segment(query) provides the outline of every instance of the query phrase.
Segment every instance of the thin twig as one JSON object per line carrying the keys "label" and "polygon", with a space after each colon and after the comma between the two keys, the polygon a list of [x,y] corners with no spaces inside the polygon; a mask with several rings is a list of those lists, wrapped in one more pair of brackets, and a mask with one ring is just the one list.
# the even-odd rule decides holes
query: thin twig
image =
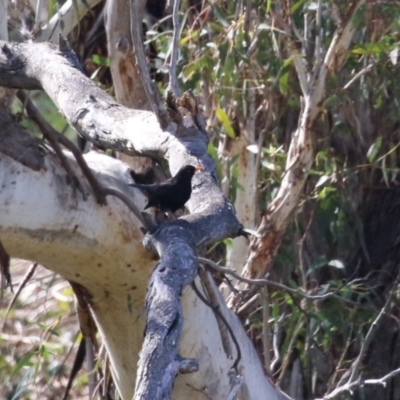
{"label": "thin twig", "polygon": [[286,311],[284,311],[279,318],[275,325],[274,330],[273,341],[274,359],[272,360],[270,368],[272,373],[275,371],[275,367],[279,362],[281,357],[280,356],[279,344],[282,325],[286,317]]}
{"label": "thin twig", "polygon": [[344,392],[351,391],[355,388],[364,384],[384,384],[385,381],[400,373],[400,369],[395,370],[382,378],[378,379],[373,379],[362,381],[359,374],[360,365],[368,350],[379,324],[384,315],[386,314],[390,305],[392,299],[397,289],[400,279],[400,270],[395,281],[383,308],[381,310],[377,317],[371,325],[362,345],[360,352],[356,360],[352,364],[349,370],[351,373],[350,377],[347,383],[338,387],[330,393],[325,395],[322,399],[329,400],[333,399]]}
{"label": "thin twig", "polygon": [[308,222],[303,235],[300,241],[299,254],[299,260],[300,268],[302,279],[302,287],[306,290],[308,289],[307,280],[307,272],[304,263],[304,245],[308,231],[310,230],[311,224],[312,224],[314,220],[314,216],[316,208],[316,204],[312,210],[311,215]]}
{"label": "thin twig", "polygon": [[143,34],[142,29],[142,13],[141,0],[133,0],[128,2],[130,8],[131,32],[137,66],[143,86],[147,95],[148,99],[159,122],[161,127],[164,129],[168,127],[170,120],[167,112],[162,103],[160,95],[158,91],[155,87],[151,79],[143,46],[143,42],[142,38]]}
{"label": "thin twig", "polygon": [[179,12],[181,0],[174,0],[172,20],[173,20],[173,38],[170,58],[169,73],[169,85],[168,89],[171,90],[175,98],[180,98],[180,93],[179,86],[177,78],[177,65],[179,57],[179,47],[180,29]]}
{"label": "thin twig", "polygon": [[27,283],[32,277],[38,265],[37,263],[33,263],[28,270],[23,278],[23,279],[20,284],[12,299],[8,306],[6,313],[3,320],[2,331],[4,331],[5,326],[8,315],[11,309],[15,303],[23,289],[26,285]]}
{"label": "thin twig", "polygon": [[118,198],[125,203],[127,207],[131,210],[140,221],[147,230],[149,227],[147,222],[143,217],[141,213],[135,203],[126,195],[122,192],[117,189],[109,187],[105,187],[101,190],[103,190],[104,195],[111,195]]}
{"label": "thin twig", "polygon": [[270,342],[270,328],[269,319],[270,315],[269,310],[269,303],[268,288],[265,286],[261,291],[262,306],[263,310],[262,317],[263,315],[262,330],[262,342],[263,346],[264,366],[267,373],[271,376],[271,366],[270,368],[271,361],[271,357],[270,353],[271,349]]}
{"label": "thin twig", "polygon": [[346,299],[341,297],[336,294],[340,289],[334,292],[330,292],[323,295],[310,295],[299,289],[294,289],[287,286],[283,284],[266,279],[251,279],[245,278],[241,276],[234,271],[228,268],[222,267],[210,260],[200,257],[199,256],[199,261],[204,264],[209,266],[217,271],[222,273],[231,275],[237,279],[243,282],[250,284],[262,286],[268,285],[280,289],[284,290],[292,294],[303,297],[307,299],[314,300],[324,300],[328,298],[332,297],[345,303],[354,306],[358,307],[372,309],[376,309],[373,307],[361,304],[351,300]]}
{"label": "thin twig", "polygon": [[32,121],[36,123],[43,135],[49,142],[51,146],[55,152],[61,163],[74,189],[77,188],[81,193],[84,200],[86,201],[87,199],[86,195],[81,185],[79,180],[73,170],[67,158],[63,152],[61,147],[57,136],[58,132],[54,129],[47,122],[41,115],[36,108],[33,103],[25,93],[22,89],[17,92],[17,97],[21,100],[26,110],[28,116]]}
{"label": "thin twig", "polygon": [[[335,369],[335,371],[331,379],[332,386],[336,383],[337,376],[342,367],[342,365],[348,350],[352,342],[352,338],[354,326],[353,322],[351,325],[349,334],[346,342],[345,347],[342,353]],[[353,317],[348,318],[352,321],[353,321]]]}
{"label": "thin twig", "polygon": [[0,266],[1,276],[0,299],[0,305],[1,307],[4,299],[4,292],[7,287],[11,287],[11,292],[13,292],[11,276],[10,271],[10,258],[0,239]]}
{"label": "thin twig", "polygon": [[386,381],[400,374],[400,368],[397,369],[392,371],[383,377],[382,378],[374,379],[369,379],[364,381],[363,383],[367,385],[373,385],[380,384],[384,386],[385,388],[386,384]]}
{"label": "thin twig", "polygon": [[378,327],[381,320],[388,310],[393,297],[399,283],[400,277],[400,272],[399,272],[393,285],[386,302],[384,306],[380,312],[377,317],[371,325],[366,336],[364,340],[359,354],[357,358],[353,363],[351,367],[352,372],[348,382],[350,384],[358,378],[360,365],[366,354]]}
{"label": "thin twig", "polygon": [[[58,144],[58,142],[71,151],[92,189],[99,203],[105,205],[106,203],[106,196],[111,195],[118,198],[124,202],[140,221],[147,230],[148,225],[141,213],[135,204],[130,198],[120,191],[114,188],[104,187],[100,184],[87,164],[83,156],[77,147],[67,138],[51,127],[42,117],[32,102],[24,92],[21,89],[18,93],[18,96],[25,105],[28,115],[38,126],[41,130],[44,136],[49,140],[60,159],[69,176],[72,176],[75,184],[79,182],[71,168],[64,154]],[[52,145],[56,143],[56,147]],[[57,151],[60,150],[61,154]]]}
{"label": "thin twig", "polygon": [[304,322],[303,317],[301,314],[300,319],[300,320],[296,322],[296,327],[295,325],[294,331],[289,343],[288,348],[285,354],[285,356],[282,362],[282,364],[281,371],[277,380],[276,383],[279,386],[283,379],[287,369],[292,352],[292,350],[295,344],[298,335],[303,326]]}
{"label": "thin twig", "polygon": [[[372,379],[362,380],[359,378],[355,381],[342,386],[338,388],[331,393],[323,397],[323,400],[331,400],[338,396],[344,392],[350,392],[360,386],[365,385],[376,385],[380,384],[381,385],[386,386],[386,381],[400,374],[400,368],[392,371],[386,375],[381,378],[376,379]],[[320,398],[315,400],[321,400]]]}
{"label": "thin twig", "polygon": [[257,293],[248,300],[237,310],[236,314],[239,315],[246,311],[248,307],[249,307],[260,298],[260,294],[258,293]]}
{"label": "thin twig", "polygon": [[369,72],[373,69],[374,65],[373,64],[369,64],[369,65],[361,70],[356,74],[354,76],[343,88],[343,90],[345,90],[349,88],[358,78],[365,74]]}
{"label": "thin twig", "polygon": [[322,1],[318,0],[317,4],[316,23],[316,33],[315,54],[315,69],[318,70],[322,61],[322,38],[323,32],[321,27],[322,5]]}
{"label": "thin twig", "polygon": [[[204,290],[208,297],[209,302],[213,308],[219,307],[219,302],[214,292],[208,277],[207,274],[209,273],[202,268],[199,268],[199,275]],[[233,358],[232,347],[229,338],[229,333],[223,321],[219,318],[217,318],[217,322],[221,337],[223,348],[228,358]]]}
{"label": "thin twig", "polygon": [[58,142],[67,148],[72,153],[84,175],[88,181],[99,204],[105,205],[106,203],[102,189],[100,184],[87,164],[79,149],[67,138],[54,129],[41,115],[33,103],[23,90],[19,90],[17,94],[19,98],[24,105],[27,112],[28,117],[37,124],[37,125],[53,147],[62,164],[68,175],[72,180],[73,184],[77,186],[83,194],[83,189],[82,189],[78,179],[70,167],[69,163],[64,154],[59,147]]}
{"label": "thin twig", "polygon": [[227,400],[233,400],[237,399],[237,395],[244,382],[243,376],[241,375],[236,375],[233,380],[232,388],[230,393],[227,398]]}
{"label": "thin twig", "polygon": [[212,309],[214,313],[218,315],[225,324],[228,330],[235,345],[237,353],[237,356],[232,367],[232,369],[236,369],[241,359],[241,352],[239,344],[233,331],[228,322],[224,316],[219,309],[219,306],[215,307],[208,302],[199,290],[196,285],[194,281],[193,281],[191,285],[196,294],[204,304],[205,304]]}

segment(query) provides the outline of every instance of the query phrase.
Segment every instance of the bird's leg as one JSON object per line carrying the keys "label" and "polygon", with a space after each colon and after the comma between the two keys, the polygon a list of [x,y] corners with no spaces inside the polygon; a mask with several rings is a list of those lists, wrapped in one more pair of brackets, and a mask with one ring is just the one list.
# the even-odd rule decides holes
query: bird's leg
{"label": "bird's leg", "polygon": [[156,214],[156,222],[159,226],[160,225],[168,221],[168,217],[167,213],[162,211],[158,211]]}
{"label": "bird's leg", "polygon": [[169,220],[177,220],[177,218],[175,214],[171,211],[166,211],[165,214]]}
{"label": "bird's leg", "polygon": [[173,221],[177,220],[177,216],[175,214],[168,210],[169,211],[158,211],[156,215],[156,221],[158,225],[169,221]]}

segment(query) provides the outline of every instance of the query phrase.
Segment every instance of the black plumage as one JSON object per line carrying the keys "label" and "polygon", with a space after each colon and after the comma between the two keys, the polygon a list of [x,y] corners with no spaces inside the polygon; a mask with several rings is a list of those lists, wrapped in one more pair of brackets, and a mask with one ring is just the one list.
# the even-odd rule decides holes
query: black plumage
{"label": "black plumage", "polygon": [[143,191],[148,196],[148,202],[145,208],[146,209],[150,207],[157,207],[163,211],[170,211],[174,212],[181,208],[190,198],[192,190],[191,181],[196,171],[205,169],[201,166],[197,166],[187,165],[182,167],[175,176],[160,183],[152,184],[129,184],[128,186],[137,188]]}

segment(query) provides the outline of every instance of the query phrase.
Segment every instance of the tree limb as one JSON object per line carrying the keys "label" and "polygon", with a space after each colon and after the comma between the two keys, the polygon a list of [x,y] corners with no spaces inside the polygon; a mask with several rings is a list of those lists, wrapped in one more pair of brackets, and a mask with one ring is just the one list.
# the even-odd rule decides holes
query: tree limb
{"label": "tree limb", "polygon": [[143,241],[147,249],[156,249],[161,258],[150,281],[146,303],[147,317],[145,337],[138,366],[135,399],[169,399],[176,374],[188,365],[177,353],[182,327],[182,313],[180,299],[183,288],[193,280],[197,273],[196,246],[236,236],[242,227],[235,217],[234,208],[221,192],[215,179],[214,162],[207,152],[207,137],[195,125],[182,127],[177,135],[162,131],[153,113],[128,109],[118,104],[81,73],[75,56],[65,44],[59,48],[49,44],[8,44],[0,41],[0,85],[32,89],[44,89],[75,129],[93,143],[127,153],[168,159],[172,175],[185,164],[204,165],[205,171],[195,176],[192,183],[194,189],[188,207],[192,213],[158,228],[156,232],[147,234]]}
{"label": "tree limb", "polygon": [[142,36],[143,35],[142,28],[142,18],[143,12],[142,8],[143,0],[129,0],[131,20],[131,32],[135,55],[137,62],[137,66],[145,91],[153,109],[154,113],[163,129],[167,129],[170,122],[167,111],[165,109],[162,103],[161,98],[151,79],[144,52]]}
{"label": "tree limb", "polygon": [[[75,27],[87,12],[102,0],[89,0],[81,1],[67,0],[46,25],[42,26],[44,21],[46,20],[44,16],[42,16],[36,21],[37,25],[36,28],[40,28],[35,37],[35,42],[45,42],[49,41],[54,43],[58,43],[60,33],[67,36]],[[38,1],[38,8],[40,3]]]}

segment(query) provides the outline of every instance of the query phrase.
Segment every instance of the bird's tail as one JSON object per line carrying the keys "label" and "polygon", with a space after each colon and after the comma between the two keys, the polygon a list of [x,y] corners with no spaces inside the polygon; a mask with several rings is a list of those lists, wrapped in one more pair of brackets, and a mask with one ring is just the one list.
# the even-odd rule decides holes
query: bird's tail
{"label": "bird's tail", "polygon": [[146,185],[135,183],[131,184],[127,184],[127,186],[134,187],[144,191],[147,192]]}

